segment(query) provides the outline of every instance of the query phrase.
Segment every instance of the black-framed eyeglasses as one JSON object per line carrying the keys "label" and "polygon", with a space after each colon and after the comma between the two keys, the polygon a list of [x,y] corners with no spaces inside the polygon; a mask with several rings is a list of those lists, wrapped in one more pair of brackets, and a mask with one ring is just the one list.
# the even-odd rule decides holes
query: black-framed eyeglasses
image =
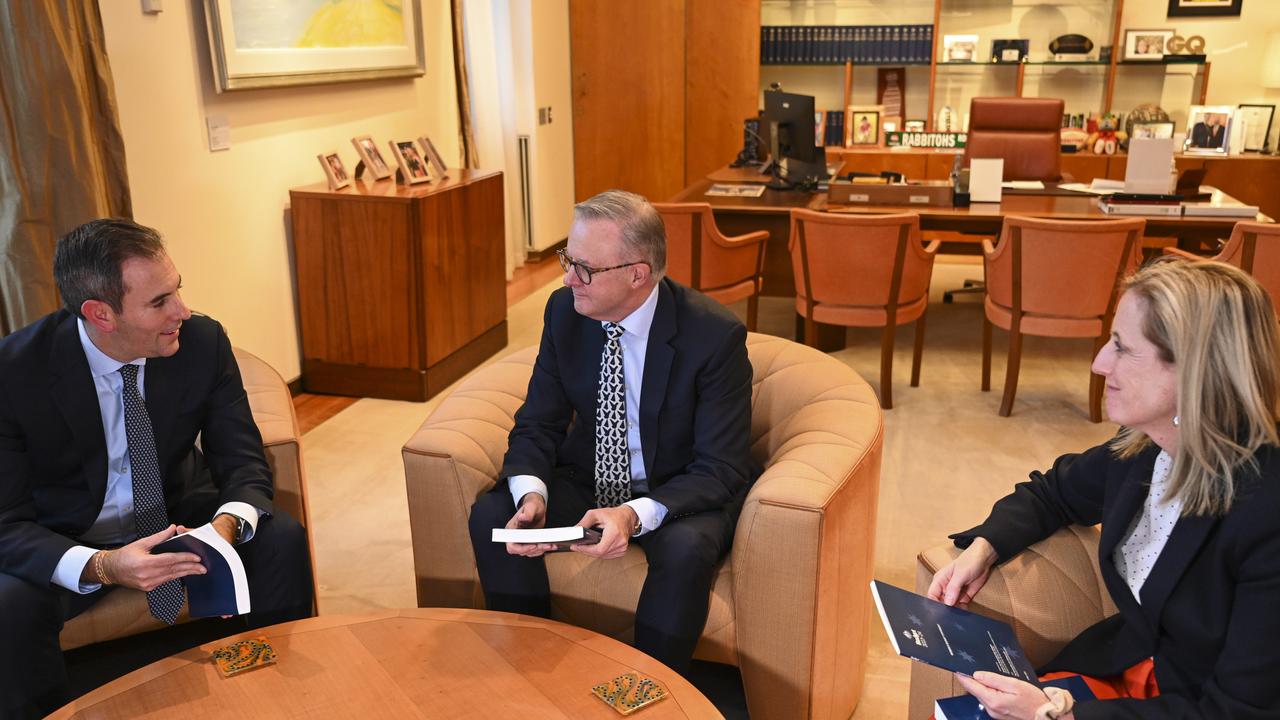
{"label": "black-framed eyeglasses", "polygon": [[576,275],[583,284],[589,285],[594,274],[615,270],[640,264],[649,265],[647,261],[636,261],[603,268],[595,268],[585,264],[569,256],[564,248],[556,251],[561,267],[566,273],[572,267]]}

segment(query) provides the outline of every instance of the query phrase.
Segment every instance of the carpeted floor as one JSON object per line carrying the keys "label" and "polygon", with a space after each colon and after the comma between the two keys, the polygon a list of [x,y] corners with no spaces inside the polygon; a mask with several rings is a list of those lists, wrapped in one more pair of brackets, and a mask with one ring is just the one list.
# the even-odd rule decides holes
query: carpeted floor
{"label": "carpeted floor", "polygon": [[[1004,375],[1005,335],[997,329],[991,393],[979,392],[981,315],[980,296],[969,296],[952,305],[941,304],[941,292],[982,271],[972,265],[939,263],[935,270],[920,388],[908,387],[912,326],[899,328],[895,361],[894,409],[885,412],[886,434],[876,537],[876,574],[879,579],[909,588],[914,584],[914,559],[917,551],[981,520],[993,502],[1034,469],[1045,468],[1056,456],[1106,441],[1116,429],[1112,423],[1090,424],[1087,413],[1090,341],[1027,338],[1017,401],[1009,419],[997,415]],[[386,607],[413,607],[416,603],[401,447],[439,400],[423,404],[363,399],[303,436],[322,614],[357,612]],[[905,718],[910,662],[892,655],[877,619],[873,617],[865,692],[854,718]],[[509,308],[510,346],[496,357],[539,341],[543,304],[558,280]],[[879,375],[879,330],[850,330],[848,348],[835,354],[876,388]],[[794,311],[785,299],[764,299],[759,331],[791,338]],[[740,716],[733,706],[733,680],[714,667],[707,673],[731,698],[721,701],[728,715]],[[734,310],[745,316],[745,304]]]}

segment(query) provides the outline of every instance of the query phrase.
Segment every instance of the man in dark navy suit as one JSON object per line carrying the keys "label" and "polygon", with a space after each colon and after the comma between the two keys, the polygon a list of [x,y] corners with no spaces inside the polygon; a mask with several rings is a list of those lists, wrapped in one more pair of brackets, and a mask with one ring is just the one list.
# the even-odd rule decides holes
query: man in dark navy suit
{"label": "man in dark navy suit", "polygon": [[660,215],[643,197],[611,190],[577,205],[566,249],[560,252],[565,287],[553,293],[546,306],[543,338],[524,404],[518,412],[498,484],[473,505],[469,526],[488,609],[550,616],[549,584],[542,555],[555,546],[492,543],[491,529],[576,525],[602,528],[600,544],[574,546],[573,550],[604,560],[620,557],[634,541],[647,555],[648,572],[635,614],[635,646],[680,672],[687,668],[707,617],[710,591],[718,563],[728,551],[744,494],[759,473],[749,456],[752,369],[745,346],[746,329],[731,313],[707,297],[663,277],[666,261],[665,229]]}
{"label": "man in dark navy suit", "polygon": [[[66,307],[0,341],[0,646],[0,718],[43,715],[65,702],[68,679],[57,637],[64,623],[119,585],[146,591],[152,615],[172,625],[185,599],[181,577],[206,572],[195,554],[150,554],[150,548],[175,534],[178,525],[198,526],[208,522],[238,550],[248,574],[253,626],[309,616],[313,597],[306,534],[295,520],[272,508],[272,477],[228,338],[217,321],[191,313],[180,297],[181,280],[156,231],[125,220],[95,220],[72,231],[57,245],[53,272]],[[243,622],[215,636],[244,630]]]}

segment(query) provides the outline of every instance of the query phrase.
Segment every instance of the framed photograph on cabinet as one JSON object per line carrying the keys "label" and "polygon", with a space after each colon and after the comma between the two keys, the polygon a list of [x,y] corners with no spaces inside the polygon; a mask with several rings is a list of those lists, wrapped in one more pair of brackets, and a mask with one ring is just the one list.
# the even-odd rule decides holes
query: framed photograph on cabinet
{"label": "framed photograph on cabinet", "polygon": [[1208,106],[1192,105],[1189,110],[1187,126],[1188,130],[1183,152],[1195,154],[1215,154],[1226,155],[1229,149],[1229,143],[1234,108],[1227,106]]}
{"label": "framed photograph on cabinet", "polygon": [[390,141],[389,145],[400,169],[405,184],[413,184],[430,181],[426,163],[422,158],[417,148],[412,141]]}
{"label": "framed photograph on cabinet", "polygon": [[370,3],[342,2],[247,2],[243,0],[203,0],[216,92],[237,90],[417,76],[425,73],[422,13],[419,0]]}
{"label": "framed photograph on cabinet", "polygon": [[331,190],[337,190],[350,185],[351,179],[344,166],[337,152],[328,152],[317,156],[326,176]]}
{"label": "framed photograph on cabinet", "polygon": [[1162,61],[1167,51],[1167,44],[1174,35],[1174,30],[1126,30],[1123,60],[1128,61]]}
{"label": "framed photograph on cabinet", "polygon": [[[365,170],[369,172],[376,181],[391,177],[392,171],[381,155],[374,141],[370,135],[354,137],[351,141],[359,156]],[[357,168],[357,178],[361,175],[360,168]]]}
{"label": "framed photograph on cabinet", "polygon": [[1131,139],[1168,139],[1173,138],[1175,127],[1175,122],[1151,121],[1141,122],[1135,121],[1132,126]]}
{"label": "framed photograph on cabinet", "polygon": [[1019,63],[1028,61],[1029,39],[998,39],[992,42],[991,63]]}
{"label": "framed photograph on cabinet", "polygon": [[1242,0],[1169,0],[1167,16],[1172,17],[1221,16],[1237,17],[1241,15]]}
{"label": "framed photograph on cabinet", "polygon": [[1240,104],[1236,113],[1237,120],[1244,124],[1243,151],[1265,151],[1269,149],[1269,141],[1271,134],[1272,122],[1275,111],[1275,105]]}
{"label": "framed photograph on cabinet", "polygon": [[877,146],[881,144],[881,119],[883,115],[883,106],[849,106],[846,113],[848,120],[845,145],[849,147],[862,146]]}
{"label": "framed photograph on cabinet", "polygon": [[442,157],[434,145],[426,135],[418,137],[418,142],[422,149],[423,153],[434,169],[437,175],[442,178],[447,176],[447,167]]}

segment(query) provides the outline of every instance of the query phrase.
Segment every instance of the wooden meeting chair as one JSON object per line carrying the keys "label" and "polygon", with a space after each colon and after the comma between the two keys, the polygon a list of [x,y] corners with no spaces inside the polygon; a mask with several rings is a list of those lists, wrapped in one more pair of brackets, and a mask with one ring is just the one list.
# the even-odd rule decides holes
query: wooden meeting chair
{"label": "wooden meeting chair", "polygon": [[926,248],[922,245],[918,215],[913,213],[877,215],[843,215],[792,209],[789,246],[797,290],[796,310],[804,319],[805,343],[816,346],[816,323],[858,327],[883,327],[881,346],[880,403],[884,409],[892,408],[892,370],[896,326],[916,322],[910,386],[918,387],[930,280],[939,240],[933,240]]}
{"label": "wooden meeting chair", "polygon": [[1166,248],[1164,253],[1195,260],[1207,259],[1226,263],[1238,267],[1253,276],[1270,294],[1274,303],[1280,292],[1280,225],[1270,223],[1248,222],[1237,222],[1234,227],[1230,237],[1215,256],[1208,259],[1174,247]]}
{"label": "wooden meeting chair", "polygon": [[[990,240],[984,240],[985,288],[983,334],[982,391],[990,390],[992,325],[1010,332],[1004,394],[999,415],[1009,417],[1016,392],[1021,356],[1023,335],[1058,337],[1093,338],[1095,354],[1108,339],[1121,280],[1138,268],[1145,220],[1140,218],[1105,221],[1057,221],[1008,216],[1004,222],[998,245],[993,246]],[[1101,422],[1102,378],[1090,373],[1089,411],[1091,422]]]}
{"label": "wooden meeting chair", "polygon": [[667,275],[725,305],[747,299],[747,330],[754,332],[757,328],[759,295],[762,286],[765,249],[770,234],[766,231],[758,231],[735,237],[726,237],[717,228],[710,203],[653,203],[664,220],[667,237]]}

